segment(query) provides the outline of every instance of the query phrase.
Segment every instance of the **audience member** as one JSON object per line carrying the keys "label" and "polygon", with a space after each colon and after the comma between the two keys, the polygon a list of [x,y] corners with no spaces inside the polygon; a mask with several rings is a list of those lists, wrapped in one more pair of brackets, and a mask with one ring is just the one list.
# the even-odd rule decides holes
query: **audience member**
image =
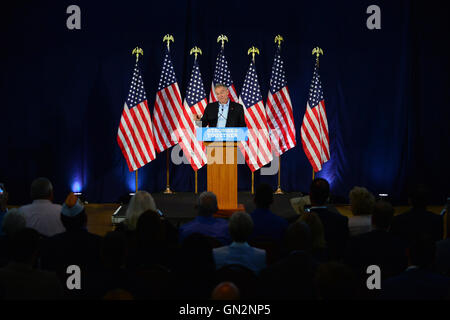
{"label": "audience member", "polygon": [[254,226],[252,235],[249,238],[253,240],[271,240],[279,243],[283,240],[286,229],[287,229],[288,223],[285,219],[273,213],[270,209],[274,199],[273,196],[273,190],[271,186],[267,184],[261,184],[255,189],[254,201],[256,208],[250,215],[253,221]]}
{"label": "audience member", "polygon": [[247,243],[249,237],[253,230],[253,223],[249,214],[245,212],[236,212],[231,217],[229,223],[229,232],[233,241],[229,246],[225,246],[213,249],[213,252],[215,261],[216,269],[219,269],[226,265],[236,264],[243,265],[257,274],[264,268],[266,267],[266,254],[265,250],[252,247]]}
{"label": "audience member", "polygon": [[301,221],[297,221],[290,225],[287,230],[285,240],[285,244],[289,252],[288,256],[261,271],[260,276],[260,291],[259,289],[260,298],[269,299],[282,299],[286,300],[311,299],[315,299],[313,280],[314,274],[318,264],[311,256],[312,246],[312,236],[311,231],[307,224]]}
{"label": "audience member", "polygon": [[[311,202],[310,197],[311,196],[307,195],[305,196],[292,198],[289,200],[292,207],[297,214],[301,216],[305,212],[305,208],[307,208],[311,207]],[[337,213],[339,213],[339,212],[334,205],[329,203],[329,197],[328,197],[324,205],[331,211],[333,211]]]}
{"label": "audience member", "polygon": [[450,291],[450,278],[439,274],[432,270],[435,259],[436,248],[434,239],[428,234],[418,234],[416,238],[411,240],[408,251],[408,268],[401,274],[388,279],[381,284],[381,298],[392,300],[430,300],[443,299],[447,297]]}
{"label": "audience member", "polygon": [[349,300],[356,299],[358,291],[357,288],[357,283],[355,275],[349,267],[341,263],[334,261],[332,261],[327,263],[320,265],[317,270],[315,281],[318,298],[321,300]]}
{"label": "audience member", "polygon": [[139,216],[146,211],[149,210],[158,211],[154,200],[150,193],[146,191],[137,191],[133,196],[130,201],[126,213],[126,226],[129,231],[135,231],[136,227]]}
{"label": "audience member", "polygon": [[9,259],[8,252],[8,241],[16,232],[25,228],[25,219],[22,213],[20,213],[18,209],[14,208],[8,211],[5,215],[2,222],[2,228],[4,232],[4,235],[0,236],[0,267],[4,267],[8,263]]}
{"label": "audience member", "polygon": [[204,192],[200,194],[198,201],[198,215],[194,220],[182,225],[179,229],[179,241],[183,242],[186,237],[194,233],[199,233],[219,240],[222,245],[226,245],[230,243],[230,238],[228,230],[228,223],[226,220],[219,218],[214,218],[213,215],[218,212],[218,207],[216,195],[211,192]]}
{"label": "audience member", "polygon": [[66,270],[69,265],[78,265],[83,275],[81,283],[82,285],[82,290],[67,290],[65,294],[75,297],[87,297],[88,293],[83,289],[89,286],[86,282],[101,268],[100,255],[100,251],[101,237],[87,231],[87,217],[84,206],[76,196],[71,192],[67,197],[60,213],[60,218],[66,231],[55,235],[43,241],[41,257],[41,267],[46,270],[55,271],[63,282],[67,277]]}
{"label": "audience member", "polygon": [[354,236],[365,233],[371,231],[371,217],[373,210],[375,202],[375,197],[365,188],[356,186],[350,191],[349,196],[351,208],[353,215],[349,220],[349,230],[350,236]]}
{"label": "audience member", "polygon": [[305,223],[309,226],[312,236],[312,249],[311,251],[312,257],[321,263],[327,262],[329,259],[329,254],[324,235],[324,231],[323,226],[321,221],[315,212],[308,212],[310,213],[305,213],[300,216],[298,220]]}
{"label": "audience member", "polygon": [[379,201],[375,204],[373,213],[371,218],[372,222],[372,231],[349,238],[346,255],[344,260],[354,271],[359,280],[361,292],[371,296],[373,295],[366,290],[366,285],[367,275],[366,271],[368,266],[375,265],[379,266],[381,270],[381,278],[382,280],[399,274],[404,271],[407,266],[406,243],[399,237],[388,232],[393,217],[394,211],[393,207],[387,202],[383,201]]}
{"label": "audience member", "polygon": [[12,300],[34,300],[59,299],[63,297],[63,290],[57,276],[53,273],[37,270],[33,268],[39,255],[39,246],[40,236],[36,230],[25,228],[12,235],[9,244],[9,252],[11,259],[10,263],[5,267],[0,269],[0,290],[3,299]]}
{"label": "audience member", "polygon": [[326,202],[329,196],[330,189],[327,181],[321,178],[317,178],[311,183],[310,190],[311,206],[310,211],[315,212],[321,220],[324,230],[325,240],[328,246],[330,257],[330,259],[338,259],[342,258],[349,235],[348,224],[348,218],[330,209],[326,206]]}
{"label": "audience member", "polygon": [[409,202],[412,206],[411,210],[397,216],[392,220],[391,232],[403,238],[409,242],[418,237],[418,235],[425,233],[429,234],[434,241],[442,240],[443,230],[443,226],[442,217],[427,210],[429,195],[429,191],[427,187],[423,185],[415,185],[410,194]]}
{"label": "audience member", "polygon": [[106,234],[101,241],[100,250],[100,256],[103,267],[102,271],[98,273],[98,277],[95,282],[93,282],[92,294],[98,297],[104,297],[109,292],[113,290],[124,290],[133,294],[132,278],[126,268],[126,264],[128,253],[128,245],[126,233],[122,231],[111,231]]}
{"label": "audience member", "polygon": [[128,268],[137,268],[148,267],[154,265],[160,265],[166,267],[164,268],[172,269],[175,263],[176,249],[168,240],[167,231],[168,224],[165,223],[163,218],[156,211],[148,210],[140,215],[136,226],[137,246],[137,250],[128,252],[130,256],[127,263]]}
{"label": "audience member", "polygon": [[208,236],[198,233],[193,233],[183,239],[175,270],[177,287],[174,296],[179,299],[210,299],[211,292],[214,287],[214,280],[215,266],[212,248]]}
{"label": "audience member", "polygon": [[213,300],[239,300],[240,298],[240,292],[236,285],[231,282],[222,282],[215,287],[212,293],[211,298]]}
{"label": "audience member", "polygon": [[43,178],[38,178],[31,183],[31,198],[33,201],[31,204],[23,206],[19,209],[24,215],[27,227],[34,229],[44,236],[50,237],[56,234],[64,232],[65,230],[60,218],[61,210],[62,209],[61,205],[52,203],[53,197],[53,187],[49,179],[41,177]]}

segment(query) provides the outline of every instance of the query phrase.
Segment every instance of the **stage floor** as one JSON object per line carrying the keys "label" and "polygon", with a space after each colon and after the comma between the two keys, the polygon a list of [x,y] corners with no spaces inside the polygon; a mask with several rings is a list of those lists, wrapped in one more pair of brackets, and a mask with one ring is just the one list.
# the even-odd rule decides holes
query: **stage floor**
{"label": "stage floor", "polygon": [[[166,218],[176,226],[178,226],[192,219],[196,216],[195,206],[198,195],[191,193],[181,193],[169,194],[158,193],[152,194],[155,200],[157,206],[164,214]],[[114,229],[111,218],[113,213],[119,208],[120,204],[86,204],[86,210],[88,217],[88,230],[93,233],[103,236],[109,231]],[[289,199],[300,196],[299,192],[280,195],[274,195],[274,203],[272,207],[273,212],[287,219],[295,219],[296,213],[290,204]],[[244,204],[247,212],[252,212],[255,207],[253,203],[253,198],[250,192],[239,192],[238,197],[238,202]],[[349,205],[336,205],[337,209],[344,215],[350,217],[352,216]],[[428,209],[438,215],[442,210],[443,206],[432,206]],[[399,206],[394,208],[396,214],[402,213],[409,208],[405,206]]]}

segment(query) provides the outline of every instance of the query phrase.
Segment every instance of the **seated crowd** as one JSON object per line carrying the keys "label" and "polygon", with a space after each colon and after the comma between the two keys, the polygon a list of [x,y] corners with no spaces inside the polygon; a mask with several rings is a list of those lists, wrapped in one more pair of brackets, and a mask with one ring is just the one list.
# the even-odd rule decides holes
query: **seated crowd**
{"label": "seated crowd", "polygon": [[[288,221],[275,213],[273,191],[269,185],[261,184],[256,188],[254,198],[255,209],[252,213],[236,212],[227,220],[213,217],[218,211],[217,198],[211,191],[200,194],[197,205],[197,218],[177,228],[161,215],[153,198],[148,192],[139,191],[131,199],[128,205],[125,221],[103,237],[90,233],[87,229],[87,215],[83,204],[73,193],[69,194],[62,206],[53,203],[53,186],[47,178],[37,178],[31,185],[32,204],[8,210],[6,206],[7,192],[0,195],[0,299],[198,299],[231,300],[245,299],[271,300],[394,299],[450,299],[450,239],[444,239],[443,217],[427,211],[427,188],[418,185],[410,194],[411,210],[394,217],[394,208],[387,201],[377,201],[366,188],[354,187],[349,194],[352,215],[349,219],[329,203],[330,188],[326,179],[316,178],[311,184],[308,198],[290,203],[302,204],[295,210],[300,214],[296,220]],[[381,273],[377,290],[370,290],[368,266],[378,266]]]}

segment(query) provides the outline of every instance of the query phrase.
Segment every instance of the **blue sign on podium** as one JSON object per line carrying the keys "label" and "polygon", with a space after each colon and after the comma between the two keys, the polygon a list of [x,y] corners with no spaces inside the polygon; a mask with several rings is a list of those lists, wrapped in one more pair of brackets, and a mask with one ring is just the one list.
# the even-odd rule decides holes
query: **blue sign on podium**
{"label": "blue sign on podium", "polygon": [[225,141],[229,142],[236,141],[248,141],[248,128],[244,127],[228,127],[222,128],[210,127],[212,128],[206,127],[196,127],[196,134],[197,140],[202,141]]}

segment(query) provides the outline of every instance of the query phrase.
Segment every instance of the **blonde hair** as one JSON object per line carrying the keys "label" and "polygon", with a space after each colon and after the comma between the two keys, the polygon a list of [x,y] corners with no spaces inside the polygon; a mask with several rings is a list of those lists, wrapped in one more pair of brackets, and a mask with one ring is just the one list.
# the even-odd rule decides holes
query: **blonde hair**
{"label": "blonde hair", "polygon": [[320,219],[317,214],[313,212],[308,212],[310,213],[305,213],[300,216],[300,218],[296,221],[301,221],[307,224],[309,227],[311,231],[312,235],[312,245],[313,249],[321,249],[326,248],[326,243],[324,235],[324,230],[323,225]]}
{"label": "blonde hair", "polygon": [[126,223],[129,230],[135,230],[138,219],[141,214],[148,210],[157,211],[156,205],[154,200],[150,193],[143,191],[138,191],[131,199],[128,206],[126,213]]}
{"label": "blonde hair", "polygon": [[360,215],[372,215],[375,203],[375,198],[372,193],[369,192],[366,188],[362,187],[355,186],[349,193],[350,202],[352,210],[353,215],[357,216]]}

